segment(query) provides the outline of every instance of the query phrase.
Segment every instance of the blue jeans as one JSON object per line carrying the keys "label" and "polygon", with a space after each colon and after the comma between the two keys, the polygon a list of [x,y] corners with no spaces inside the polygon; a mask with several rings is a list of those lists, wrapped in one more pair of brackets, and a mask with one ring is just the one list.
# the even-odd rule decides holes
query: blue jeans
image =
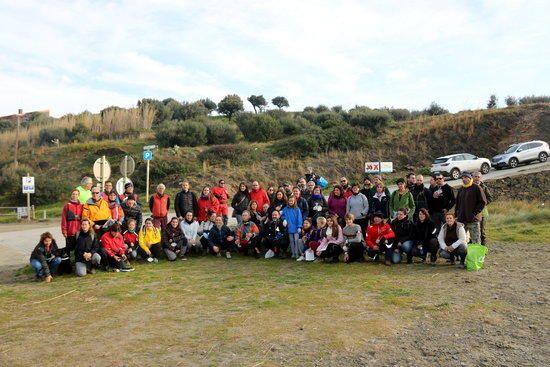
{"label": "blue jeans", "polygon": [[[42,264],[39,260],[35,259],[33,259],[29,262],[35,271],[37,277],[41,277],[45,276],[45,271],[42,266]],[[62,261],[60,257],[54,257],[52,260],[48,261],[48,265],[50,274],[55,274],[57,269],[61,262]]]}
{"label": "blue jeans", "polygon": [[289,242],[291,247],[292,256],[293,258],[297,258],[302,254],[301,247],[301,242],[299,239],[299,233],[290,233],[288,234],[289,238]]}

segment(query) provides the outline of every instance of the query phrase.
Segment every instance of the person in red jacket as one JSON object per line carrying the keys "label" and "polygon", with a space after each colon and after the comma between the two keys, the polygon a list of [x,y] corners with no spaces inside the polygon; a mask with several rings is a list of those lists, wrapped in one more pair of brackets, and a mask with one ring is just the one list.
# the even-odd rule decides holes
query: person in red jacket
{"label": "person in red jacket", "polygon": [[225,185],[225,181],[223,179],[219,179],[218,186],[213,187],[211,191],[214,196],[218,199],[219,203],[217,214],[223,216],[224,225],[227,225],[228,221],[228,200],[230,197],[229,193]]}
{"label": "person in red jacket", "polygon": [[126,255],[126,247],[124,243],[123,237],[120,232],[120,224],[116,223],[109,227],[108,232],[104,233],[101,239],[102,253],[101,257],[106,259],[109,265],[115,273],[121,271],[126,272],[135,270],[131,266]]}
{"label": "person in red jacket", "polygon": [[133,259],[137,259],[137,249],[139,246],[139,238],[137,230],[137,221],[134,219],[129,219],[127,222],[127,230],[123,234],[123,239],[126,246],[126,252],[127,256]]}
{"label": "person in red jacket", "polygon": [[166,227],[168,220],[168,213],[170,205],[170,198],[168,194],[164,194],[166,189],[165,185],[161,183],[157,187],[157,192],[150,197],[149,203],[149,207],[151,211],[152,215],[153,221],[154,226],[162,229]]}
{"label": "person in red jacket", "polygon": [[[396,264],[400,259],[400,252],[394,253],[393,239],[395,238],[395,234],[389,224],[384,222],[384,215],[380,212],[373,213],[373,223],[367,227],[366,236],[365,236],[367,247],[367,254],[377,263],[381,254],[385,254],[385,259],[384,264],[389,266],[390,258]],[[395,262],[394,260],[393,258],[397,258]]]}
{"label": "person in red jacket", "polygon": [[252,188],[250,192],[250,201],[256,201],[258,204],[258,211],[260,214],[264,214],[264,204],[266,204],[270,205],[270,200],[268,195],[266,191],[260,187],[260,185],[258,181],[253,181],[252,184]]}
{"label": "person in red jacket", "polygon": [[76,236],[80,229],[83,206],[79,201],[80,191],[75,189],[71,192],[71,196],[69,202],[65,204],[62,210],[61,221],[61,231],[66,240],[65,254],[70,258],[70,252],[75,250],[76,242]]}
{"label": "person in red jacket", "polygon": [[209,186],[205,186],[202,191],[201,195],[197,201],[198,210],[197,219],[200,223],[207,221],[209,217],[209,212],[218,213],[219,205],[219,201],[215,196],[211,194]]}

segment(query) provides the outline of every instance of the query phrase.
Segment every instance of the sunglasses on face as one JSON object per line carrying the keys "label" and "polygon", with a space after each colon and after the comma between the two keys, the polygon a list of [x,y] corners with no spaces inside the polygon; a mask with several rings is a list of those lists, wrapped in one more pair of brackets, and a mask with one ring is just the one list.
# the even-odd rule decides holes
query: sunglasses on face
{"label": "sunglasses on face", "polygon": [[100,193],[98,192],[92,192],[92,195],[97,195]]}
{"label": "sunglasses on face", "polygon": [[437,177],[436,180],[443,180],[443,178],[441,177]]}

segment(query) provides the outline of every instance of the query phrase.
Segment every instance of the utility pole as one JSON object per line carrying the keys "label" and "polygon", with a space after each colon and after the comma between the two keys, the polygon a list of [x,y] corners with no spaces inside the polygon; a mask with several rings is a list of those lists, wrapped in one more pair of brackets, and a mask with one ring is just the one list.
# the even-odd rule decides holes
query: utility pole
{"label": "utility pole", "polygon": [[19,140],[21,116],[23,114],[23,110],[22,109],[18,109],[17,120],[17,125],[16,134],[15,145],[14,160],[14,164],[15,168],[18,168],[18,156]]}

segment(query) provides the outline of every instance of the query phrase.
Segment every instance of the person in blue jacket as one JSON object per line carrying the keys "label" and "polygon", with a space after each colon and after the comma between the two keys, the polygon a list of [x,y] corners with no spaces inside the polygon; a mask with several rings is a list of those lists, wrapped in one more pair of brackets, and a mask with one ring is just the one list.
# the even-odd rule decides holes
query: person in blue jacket
{"label": "person in blue jacket", "polygon": [[299,207],[298,209],[296,198],[292,195],[288,200],[287,206],[283,208],[282,213],[282,218],[286,223],[292,255],[292,259],[297,259],[303,254],[303,250],[300,245],[299,236],[303,224],[302,213]]}

